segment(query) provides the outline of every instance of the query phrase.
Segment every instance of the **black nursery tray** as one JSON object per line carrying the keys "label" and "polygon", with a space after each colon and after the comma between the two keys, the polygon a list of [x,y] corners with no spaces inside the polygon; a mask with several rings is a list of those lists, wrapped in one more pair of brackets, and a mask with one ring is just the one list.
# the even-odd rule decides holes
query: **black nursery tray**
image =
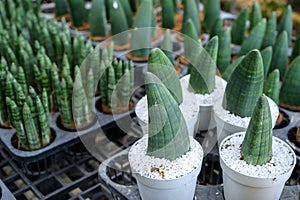
{"label": "black nursery tray", "polygon": [[[79,141],[79,137],[85,137],[89,135],[96,135],[104,130],[108,127],[112,126],[116,122],[125,118],[134,116],[135,114],[134,110],[129,111],[121,114],[105,114],[95,109],[96,116],[95,123],[85,129],[72,131],[65,130],[59,127],[59,125],[57,122],[59,117],[59,113],[54,113],[51,117],[50,126],[54,132],[54,138],[52,142],[48,145],[38,150],[30,151],[19,150],[12,142],[16,134],[14,129],[1,129],[0,140],[2,144],[12,156],[14,160],[18,162],[21,166],[25,173],[33,175],[38,175],[46,172],[53,163],[54,158],[56,153],[66,149]],[[98,101],[100,97],[96,97],[94,102]],[[136,96],[140,97],[139,94],[136,93]]]}

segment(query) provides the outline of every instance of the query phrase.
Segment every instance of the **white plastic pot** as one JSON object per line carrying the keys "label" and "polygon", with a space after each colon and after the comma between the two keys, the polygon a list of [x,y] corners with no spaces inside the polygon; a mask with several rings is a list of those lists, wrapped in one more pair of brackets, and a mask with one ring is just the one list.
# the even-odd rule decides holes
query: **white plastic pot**
{"label": "white plastic pot", "polygon": [[[199,119],[198,117],[196,128],[201,131],[206,131],[210,129],[212,129],[217,126],[216,125],[214,118],[214,114],[213,110],[214,102],[218,99],[224,98],[223,97],[224,93],[227,82],[223,79],[217,76],[215,76],[216,86],[215,90],[212,95],[208,96],[208,102],[210,98],[211,103],[202,103],[199,99],[199,98],[196,93],[196,95],[197,103],[199,107]],[[189,89],[189,83],[190,75],[183,76],[180,80],[182,86],[183,94],[188,93],[192,93]]]}
{"label": "white plastic pot", "polygon": [[[197,178],[201,170],[203,158],[203,150],[201,146],[195,139],[190,136],[190,139],[197,143],[197,147],[200,149],[197,152],[197,156],[201,155],[201,160],[197,166],[191,172],[177,178],[171,179],[153,179],[142,175],[138,173],[131,161],[131,157],[136,156],[129,150],[129,162],[132,170],[132,174],[136,179],[140,195],[143,200],[191,200],[194,198],[196,186]],[[174,164],[176,165],[176,161]],[[141,138],[144,139],[146,138]]]}
{"label": "white plastic pot", "polygon": [[172,180],[164,180],[150,179],[142,176],[137,173],[132,174],[136,179],[140,194],[143,200],[177,200],[175,199],[182,200],[192,200],[194,197],[196,185],[197,177],[201,169],[201,165],[192,172],[180,178]]}
{"label": "white plastic pot", "polygon": [[[260,199],[269,200],[275,200],[279,199],[285,184],[285,183],[289,178],[295,166],[296,162],[296,157],[293,153],[294,160],[294,164],[287,172],[277,177],[273,178],[261,178],[248,176],[240,173],[234,170],[225,164],[221,154],[220,155],[220,164],[223,172],[223,176],[224,194],[226,200],[256,200]],[[236,133],[224,139],[220,145],[219,150],[220,151],[225,141],[234,136],[242,133]],[[286,148],[290,149],[291,153],[293,151],[288,145],[281,140],[275,137],[275,139],[283,143]]]}
{"label": "white plastic pot", "polygon": [[[217,136],[218,144],[219,146],[223,139],[230,135],[234,133],[241,132],[246,130],[248,126],[248,124],[243,125],[245,126],[237,125],[236,123],[226,120],[226,115],[225,111],[222,107],[222,99],[216,103],[216,104],[214,108],[214,117],[217,127]],[[279,110],[277,106],[273,100],[268,97],[267,97],[270,107],[271,114],[272,118],[272,129],[276,125],[276,121],[279,114]]]}

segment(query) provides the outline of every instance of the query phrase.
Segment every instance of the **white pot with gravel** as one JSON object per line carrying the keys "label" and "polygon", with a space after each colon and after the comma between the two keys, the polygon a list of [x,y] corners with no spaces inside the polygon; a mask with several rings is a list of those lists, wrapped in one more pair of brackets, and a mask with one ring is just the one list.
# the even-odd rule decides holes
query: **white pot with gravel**
{"label": "white pot with gravel", "polygon": [[182,85],[182,90],[184,95],[186,94],[189,96],[195,95],[196,102],[199,108],[199,113],[196,126],[195,126],[198,130],[203,131],[209,130],[214,128],[216,125],[215,121],[214,116],[213,106],[217,99],[222,99],[224,94],[225,89],[227,82],[223,79],[221,77],[215,76],[215,87],[214,91],[210,94],[194,94],[189,86],[189,83],[190,75],[186,75],[180,79],[181,87]]}
{"label": "white pot with gravel", "polygon": [[[218,144],[220,144],[223,139],[229,135],[238,132],[245,131],[248,125],[253,111],[257,101],[259,97],[263,91],[264,77],[264,69],[261,55],[258,50],[252,50],[247,54],[237,66],[231,75],[227,83],[225,90],[224,97],[217,100],[214,106],[215,119],[217,126],[217,130]],[[272,127],[274,127],[279,113],[278,107],[271,99],[267,99],[270,105],[271,111]]]}
{"label": "white pot with gravel", "polygon": [[178,199],[193,200],[195,191],[197,178],[201,168],[203,157],[203,151],[201,146],[193,137],[189,136],[186,124],[183,116],[174,98],[164,84],[159,84],[159,79],[151,73],[146,73],[146,91],[149,110],[148,109],[150,123],[148,133],[135,143],[130,149],[128,157],[133,174],[136,179],[140,194],[143,200],[171,200]]}
{"label": "white pot with gravel", "polygon": [[224,193],[225,199],[232,200],[255,200],[259,199],[270,200],[279,199],[285,183],[290,177],[296,162],[296,156],[294,152],[284,141],[272,136],[272,128],[270,115],[270,111],[267,100],[262,96],[258,101],[248,128],[246,132],[242,132],[236,133],[225,138],[221,143],[219,147],[220,163],[223,173],[223,177]]}

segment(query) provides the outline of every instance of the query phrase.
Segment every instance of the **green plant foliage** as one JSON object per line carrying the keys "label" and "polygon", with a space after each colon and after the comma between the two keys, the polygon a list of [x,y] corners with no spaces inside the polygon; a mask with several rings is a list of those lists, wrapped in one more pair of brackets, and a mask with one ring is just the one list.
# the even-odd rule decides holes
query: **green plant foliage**
{"label": "green plant foliage", "polygon": [[218,0],[208,0],[204,7],[204,19],[203,24],[206,30],[210,32],[212,28],[213,24],[215,24],[216,20],[220,17],[220,1]]}
{"label": "green plant foliage", "polygon": [[68,4],[66,0],[57,0],[53,1],[55,2],[55,16],[58,17],[64,16],[64,15],[69,13],[69,9]]}
{"label": "green plant foliage", "polygon": [[293,60],[298,56],[300,55],[300,33],[299,33],[294,44],[293,50],[292,51],[291,60]]}
{"label": "green plant foliage", "polygon": [[242,144],[241,155],[243,160],[250,164],[255,165],[261,165],[265,164],[271,160],[272,156],[272,125],[271,114],[269,104],[267,99],[265,95],[261,95],[257,102],[254,110],[248,127],[246,133],[244,140]]}
{"label": "green plant foliage", "polygon": [[220,37],[219,40],[219,45],[217,59],[217,66],[222,75],[224,72],[226,68],[230,63],[231,59],[231,31],[230,29],[226,29],[226,30],[222,32]]}
{"label": "green plant foliage", "polygon": [[197,32],[197,35],[200,36],[201,32],[200,27],[199,10],[197,5],[195,1],[196,0],[185,0],[184,5],[184,15],[182,25],[183,23],[182,31],[181,29],[182,34],[186,34],[185,29],[184,27],[188,20],[191,19],[194,25]]}
{"label": "green plant foliage", "polygon": [[293,106],[299,107],[300,105],[300,83],[299,79],[300,75],[300,56],[299,56],[294,59],[290,65],[288,70],[284,77],[280,91],[280,103],[283,103],[284,105]]}
{"label": "green plant foliage", "polygon": [[151,52],[149,56],[148,63],[148,72],[152,73],[160,79],[162,83],[166,86],[178,104],[178,105],[182,103],[183,99],[181,86],[178,75],[175,70],[172,63],[171,63],[166,55],[160,49],[156,48],[151,51]]}
{"label": "green plant foliage", "polygon": [[72,21],[72,25],[77,28],[83,26],[87,21],[87,12],[85,8],[84,1],[82,0],[68,0],[68,3],[70,10]]}
{"label": "green plant foliage", "polygon": [[271,73],[270,73],[268,78],[265,82],[264,84],[264,88],[263,90],[264,94],[270,98],[277,104],[279,103],[279,93],[280,87],[279,89],[280,81],[280,74],[278,69],[276,69]]}
{"label": "green plant foliage", "polygon": [[241,45],[244,39],[245,32],[246,28],[246,22],[248,18],[248,9],[246,8],[244,8],[240,13],[237,18],[233,23],[231,33],[232,43],[239,45]]}
{"label": "green plant foliage", "polygon": [[264,79],[263,64],[260,52],[257,50],[251,50],[245,57],[233,72],[229,79],[225,90],[225,94],[223,100],[223,108],[227,110],[231,113],[237,115],[241,117],[250,117],[252,113],[255,106],[256,102],[261,94],[262,94],[263,88]]}
{"label": "green plant foliage", "polygon": [[280,35],[277,36],[276,41],[273,47],[273,53],[271,63],[269,70],[269,72],[273,71],[275,69],[279,69],[280,73],[280,77],[281,79],[283,78],[287,68],[288,54],[288,37],[286,31],[282,31]]}
{"label": "green plant foliage", "polygon": [[273,46],[275,42],[276,38],[276,26],[277,22],[276,17],[276,13],[273,11],[271,14],[271,15],[268,20],[266,30],[263,41],[261,48],[263,49],[269,46]]}
{"label": "green plant foliage", "polygon": [[172,64],[173,64],[174,60],[173,55],[173,44],[171,38],[171,34],[169,29],[167,29],[165,33],[164,38],[161,44],[161,49],[164,53],[169,59]]}
{"label": "green plant foliage", "polygon": [[203,50],[200,46],[200,50],[198,53],[198,59],[196,60],[192,60],[195,67],[193,69],[192,67],[189,83],[193,91],[198,94],[211,94],[215,88],[215,77],[217,68],[216,66],[216,62],[218,50],[218,37],[216,36],[209,41],[204,49]]}
{"label": "green plant foliage", "polygon": [[175,23],[175,17],[174,2],[169,0],[161,0],[162,14],[162,27],[165,28],[172,29],[174,27]]}
{"label": "green plant foliage", "polygon": [[262,45],[263,40],[266,28],[266,19],[262,19],[261,21],[257,23],[255,27],[252,28],[248,37],[243,40],[239,54],[238,54],[239,56],[244,55],[250,51],[254,49],[260,49]]}
{"label": "green plant foliage", "polygon": [[262,19],[262,15],[259,3],[256,1],[255,0],[252,6],[252,11],[249,17],[250,17],[250,30],[252,30]]}
{"label": "green plant foliage", "polygon": [[222,78],[227,81],[229,80],[231,75],[235,69],[241,62],[244,59],[245,55],[238,57],[234,62],[227,66],[225,70],[222,75]]}
{"label": "green plant foliage", "polygon": [[148,141],[147,154],[159,158],[164,158],[172,161],[186,153],[189,150],[190,146],[187,128],[185,121],[177,103],[168,90],[160,81],[157,77],[149,72],[148,71],[145,77],[147,99],[148,101],[149,123],[149,134]]}
{"label": "green plant foliage", "polygon": [[283,32],[284,31],[286,31],[288,39],[288,45],[291,41],[292,33],[293,26],[292,15],[292,9],[291,5],[288,5],[285,10],[282,16],[278,26],[278,32],[279,34]]}
{"label": "green plant foliage", "polygon": [[262,50],[261,49],[261,54],[263,62],[264,68],[264,77],[266,78],[268,75],[269,70],[271,62],[273,52],[273,48],[270,46],[266,48]]}
{"label": "green plant foliage", "polygon": [[197,31],[192,20],[190,19],[188,19],[184,25],[184,54],[185,58],[190,59],[191,56],[197,43],[198,39]]}
{"label": "green plant foliage", "polygon": [[128,27],[132,27],[133,21],[133,16],[129,1],[127,0],[121,0],[120,2],[123,8],[124,12],[125,13],[128,25]]}

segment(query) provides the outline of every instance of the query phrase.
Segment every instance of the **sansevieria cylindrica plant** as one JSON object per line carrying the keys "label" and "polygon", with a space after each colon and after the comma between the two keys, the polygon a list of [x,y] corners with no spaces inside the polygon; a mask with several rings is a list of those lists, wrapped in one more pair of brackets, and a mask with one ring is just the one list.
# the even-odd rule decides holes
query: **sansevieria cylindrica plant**
{"label": "sansevieria cylindrica plant", "polygon": [[66,0],[55,0],[55,16],[56,18],[60,18],[66,15],[67,14],[69,14],[69,9],[68,4]]}
{"label": "sansevieria cylindrica plant", "polygon": [[15,128],[17,133],[18,139],[22,147],[29,150],[35,150],[43,147],[49,144],[51,137],[50,125],[48,113],[48,105],[43,103],[48,101],[47,96],[44,91],[41,98],[37,96],[33,88],[30,88],[31,95],[26,97],[23,102],[15,101],[8,97],[6,97],[6,103],[9,108],[9,115],[11,124]]}
{"label": "sansevieria cylindrica plant", "polygon": [[96,40],[97,40],[98,37],[100,41],[101,38],[105,38],[107,35],[107,24],[106,15],[105,0],[95,0],[92,2],[92,6],[89,15],[90,34],[90,36]]}
{"label": "sansevieria cylindrica plant", "polygon": [[220,14],[220,1],[218,0],[208,0],[204,7],[204,19],[203,24],[206,30],[209,32],[211,31],[213,24],[215,24],[215,21],[219,18]]}
{"label": "sansevieria cylindrica plant", "polygon": [[209,41],[204,49],[201,47],[197,49],[199,51],[196,57],[194,55],[192,61],[194,67],[192,67],[191,72],[189,83],[194,93],[201,94],[211,94],[215,88],[215,79],[216,71],[217,69],[216,64],[218,49],[218,37],[216,36]]}
{"label": "sansevieria cylindrica plant", "polygon": [[187,127],[183,116],[179,108],[177,103],[169,91],[161,81],[153,74],[147,71],[145,78],[145,84],[148,103],[149,123],[150,121],[149,127],[148,134],[149,132],[148,141],[147,154],[154,157],[159,158],[164,158],[172,161],[180,157],[184,154],[189,151],[190,145]]}
{"label": "sansevieria cylindrica plant", "polygon": [[72,26],[75,28],[79,28],[77,29],[84,28],[87,24],[87,10],[85,9],[85,5],[83,0],[68,0],[68,2],[70,10],[72,21]]}
{"label": "sansevieria cylindrica plant", "polygon": [[288,70],[284,77],[280,91],[280,106],[281,106],[288,109],[299,111],[300,109],[300,81],[299,82],[300,74],[300,56],[299,56],[294,59],[290,65]]}
{"label": "sansevieria cylindrica plant", "polygon": [[225,94],[223,100],[223,108],[227,110],[231,113],[237,115],[241,117],[250,117],[252,113],[256,103],[263,90],[264,76],[264,69],[262,60],[260,52],[257,50],[250,51],[236,68],[231,75],[229,79],[225,90]]}
{"label": "sansevieria cylindrica plant", "polygon": [[182,34],[186,34],[184,27],[186,23],[189,19],[191,19],[194,25],[198,35],[199,37],[201,33],[200,25],[199,12],[199,10],[195,0],[185,0],[184,5],[184,15],[182,23],[182,31],[181,29]]}
{"label": "sansevieria cylindrica plant", "polygon": [[261,165],[265,164],[271,160],[272,156],[272,121],[270,109],[268,101],[266,96],[262,94],[259,98],[254,109],[253,113],[242,144],[241,153],[242,159],[246,161],[248,164],[257,165]]}
{"label": "sansevieria cylindrica plant", "polygon": [[246,28],[246,24],[248,17],[248,9],[246,8],[244,8],[240,13],[237,18],[233,23],[231,33],[232,43],[239,45],[243,43]]}
{"label": "sansevieria cylindrica plant", "polygon": [[280,74],[278,69],[275,69],[271,74],[270,72],[268,79],[265,81],[263,90],[264,94],[270,98],[278,105],[279,101],[279,93],[280,87],[279,89],[280,83]]}

